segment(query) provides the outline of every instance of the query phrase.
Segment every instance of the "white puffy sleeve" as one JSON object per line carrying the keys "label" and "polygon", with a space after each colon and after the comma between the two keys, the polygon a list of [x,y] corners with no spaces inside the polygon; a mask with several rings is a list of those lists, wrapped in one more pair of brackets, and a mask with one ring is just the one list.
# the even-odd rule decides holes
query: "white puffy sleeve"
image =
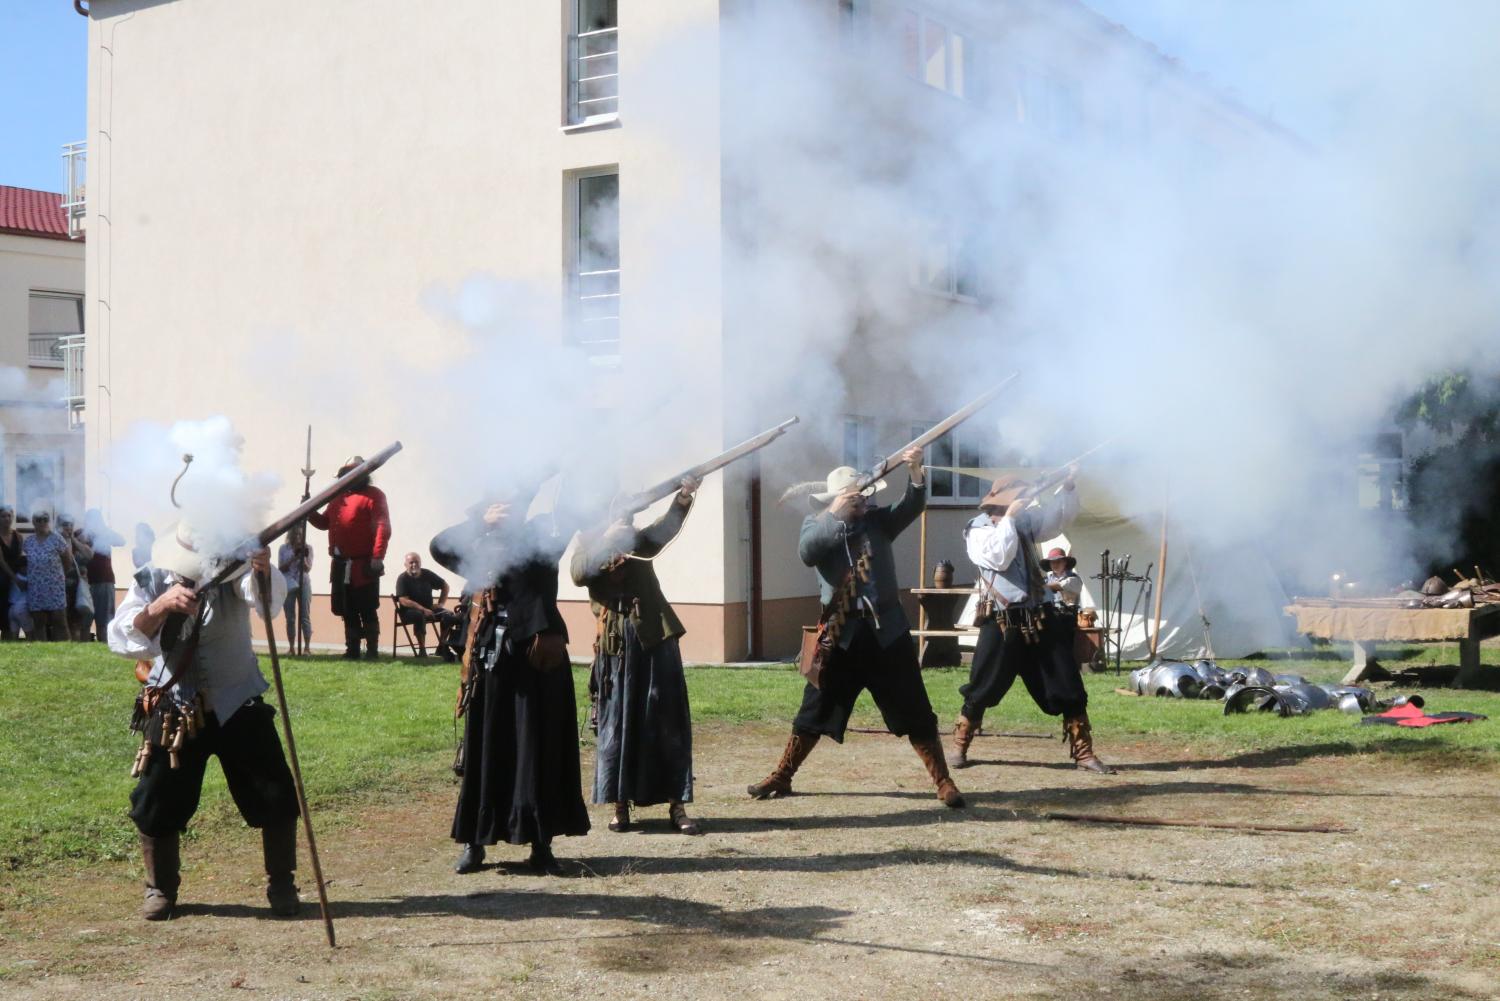
{"label": "white puffy sleeve", "polygon": [[[272,565],[269,570],[270,582],[270,618],[273,619],[280,615],[287,593],[286,579],[276,566]],[[255,572],[246,572],[238,581],[238,590],[243,600],[265,619],[265,613],[261,602]]]}
{"label": "white puffy sleeve", "polygon": [[107,628],[107,640],[110,651],[133,660],[154,659],[161,654],[159,630],[157,635],[148,636],[136,629],[134,620],[148,605],[146,594],[139,584],[132,584],[124,599],[117,609]]}
{"label": "white puffy sleeve", "polygon": [[998,523],[991,523],[988,517],[981,517],[971,524],[966,539],[966,547],[969,559],[978,567],[985,570],[1000,571],[1006,570],[1019,552],[1020,538],[1013,520],[1002,517]]}

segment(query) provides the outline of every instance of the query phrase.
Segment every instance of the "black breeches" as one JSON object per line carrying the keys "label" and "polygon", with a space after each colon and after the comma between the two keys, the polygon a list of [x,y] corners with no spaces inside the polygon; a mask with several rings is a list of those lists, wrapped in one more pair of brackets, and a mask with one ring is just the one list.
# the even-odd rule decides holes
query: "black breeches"
{"label": "black breeches", "polygon": [[236,711],[226,724],[220,725],[211,713],[203,729],[179,751],[179,768],[171,769],[168,750],[155,747],[132,793],[130,816],[142,834],[161,838],[184,830],[197,808],[209,756],[217,756],[231,795],[247,825],[258,829],[300,816],[295,788],[274,724],[275,710],[258,698]]}
{"label": "black breeches", "polygon": [[959,690],[964,699],[962,714],[977,726],[987,710],[1000,703],[1018,675],[1039,708],[1048,715],[1070,717],[1082,714],[1087,707],[1087,694],[1073,652],[1076,625],[1067,614],[1049,611],[1043,612],[1040,636],[1036,642],[1028,642],[1021,628],[1013,625],[1003,631],[992,618],[981,627],[971,667],[969,682]]}
{"label": "black breeches", "polygon": [[861,692],[868,690],[891,733],[921,739],[937,737],[937,720],[923,682],[914,643],[908,632],[882,649],[873,629],[864,623],[856,625],[850,625],[858,630],[848,649],[837,651],[822,678],[822,688],[806,685],[801,706],[792,724],[796,729],[829,736],[841,743],[852,711]]}

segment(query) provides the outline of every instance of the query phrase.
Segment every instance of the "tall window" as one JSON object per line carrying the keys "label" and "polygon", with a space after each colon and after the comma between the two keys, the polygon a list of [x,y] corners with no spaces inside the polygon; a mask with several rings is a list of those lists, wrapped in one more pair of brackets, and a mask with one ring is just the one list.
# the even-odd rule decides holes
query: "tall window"
{"label": "tall window", "polygon": [[573,6],[573,32],[570,36],[568,57],[569,71],[568,124],[591,124],[612,120],[617,116],[619,88],[618,57],[618,23],[617,0],[567,0]]}
{"label": "tall window", "polygon": [[[931,468],[928,479],[928,495],[931,499],[961,501],[978,500],[984,496],[990,485],[984,478],[952,472],[953,468],[975,468],[984,464],[984,452],[977,429],[960,426],[928,446],[925,461],[931,467],[950,467],[946,469]],[[925,433],[932,424],[914,424],[912,428],[913,438]]]}
{"label": "tall window", "polygon": [[865,470],[874,466],[875,460],[874,426],[871,418],[850,415],[843,419],[843,435],[842,464],[860,470]]}
{"label": "tall window", "polygon": [[969,41],[964,35],[928,15],[908,9],[901,11],[899,25],[902,64],[907,76],[960,98],[968,97],[971,58]]}
{"label": "tall window", "polygon": [[578,341],[591,356],[618,356],[620,337],[620,313],[619,174],[615,171],[582,174],[573,176],[573,196],[574,247],[572,283],[575,300],[576,334]]}
{"label": "tall window", "polygon": [[16,512],[29,518],[33,511],[41,509],[53,511],[61,500],[63,483],[62,453],[55,451],[19,452],[16,462]]}
{"label": "tall window", "polygon": [[83,297],[77,294],[45,291],[31,291],[29,299],[29,321],[28,362],[33,367],[63,367],[63,356],[59,343],[62,337],[83,334]]}

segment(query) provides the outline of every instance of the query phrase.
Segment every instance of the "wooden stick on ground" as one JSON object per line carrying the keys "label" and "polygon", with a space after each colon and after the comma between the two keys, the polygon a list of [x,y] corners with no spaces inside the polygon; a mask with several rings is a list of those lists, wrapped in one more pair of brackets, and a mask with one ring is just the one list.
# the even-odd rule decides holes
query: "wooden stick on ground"
{"label": "wooden stick on ground", "polygon": [[271,603],[271,586],[269,574],[256,572],[256,579],[262,602],[274,682],[292,775],[308,845],[308,854],[317,887],[321,914],[330,948],[336,945],[326,888],[322,873],[292,730],[279,661]]}
{"label": "wooden stick on ground", "polygon": [[1088,823],[1200,828],[1252,831],[1302,833],[1356,833],[1352,828],[1315,825],[1276,825],[1188,820],[1125,816],[1116,816],[1055,812],[1043,814],[1046,819]]}

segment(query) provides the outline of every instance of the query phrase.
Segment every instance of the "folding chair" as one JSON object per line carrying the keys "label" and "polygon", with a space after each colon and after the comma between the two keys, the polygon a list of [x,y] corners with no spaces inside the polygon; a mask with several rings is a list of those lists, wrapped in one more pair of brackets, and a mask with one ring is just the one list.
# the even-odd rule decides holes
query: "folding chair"
{"label": "folding chair", "polygon": [[393,607],[392,655],[393,659],[397,657],[402,634],[405,636],[405,644],[410,652],[416,654],[421,649],[415,639],[411,626],[402,619],[402,608],[396,595],[391,593],[390,597]]}

